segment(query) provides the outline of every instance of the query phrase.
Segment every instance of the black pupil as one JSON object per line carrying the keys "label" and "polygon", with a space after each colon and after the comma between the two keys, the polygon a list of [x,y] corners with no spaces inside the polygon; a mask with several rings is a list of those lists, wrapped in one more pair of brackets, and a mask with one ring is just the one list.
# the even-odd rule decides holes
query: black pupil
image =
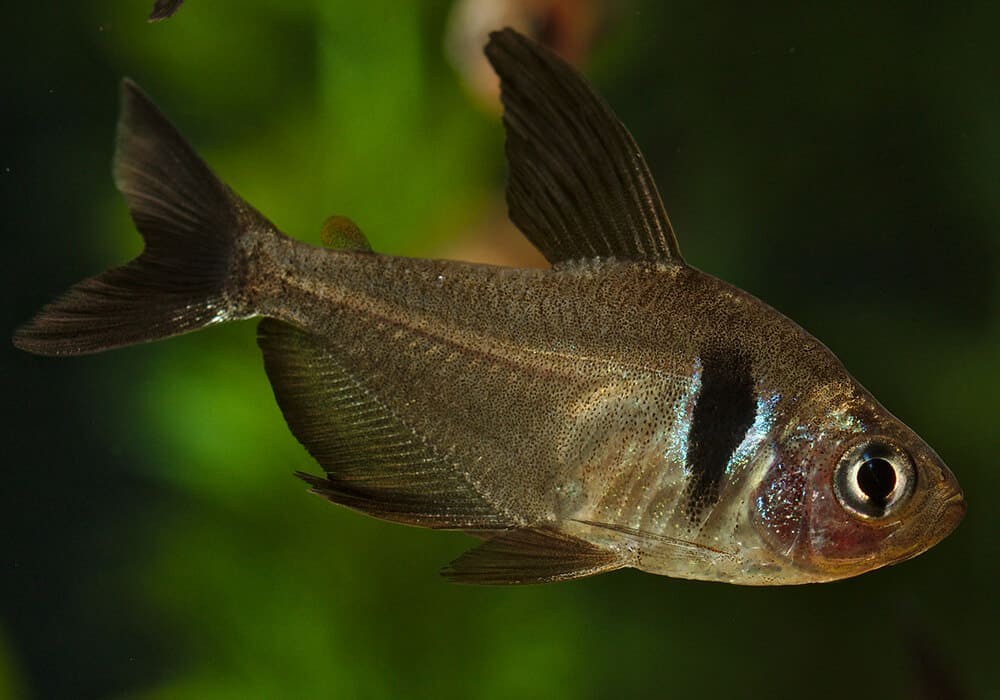
{"label": "black pupil", "polygon": [[864,462],[860,467],[857,474],[857,483],[862,492],[874,503],[878,505],[885,505],[887,499],[894,489],[896,481],[896,475],[895,470],[887,460],[880,458],[873,458]]}

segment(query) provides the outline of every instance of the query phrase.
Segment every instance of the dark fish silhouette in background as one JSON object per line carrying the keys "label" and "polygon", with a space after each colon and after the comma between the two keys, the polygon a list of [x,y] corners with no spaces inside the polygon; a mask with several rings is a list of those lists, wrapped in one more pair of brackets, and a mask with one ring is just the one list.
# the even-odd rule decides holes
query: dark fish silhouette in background
{"label": "dark fish silhouette in background", "polygon": [[43,355],[77,355],[163,338],[223,322],[260,316],[259,342],[275,396],[292,431],[326,471],[326,476],[301,475],[319,495],[375,517],[419,526],[470,531],[486,539],[444,570],[454,580],[475,583],[524,583],[563,580],[628,567],[674,576],[761,585],[825,581],[850,576],[918,555],[952,532],[966,510],[958,483],[936,454],[857,383],[826,348],[791,321],[756,298],[685,264],[648,168],[630,134],[578,73],[549,51],[509,29],[493,34],[485,52],[501,79],[509,165],[508,201],[511,218],[553,266],[534,270],[376,255],[348,219],[328,222],[328,238],[348,247],[323,250],[292,240],[220,181],[136,84],[124,81],[114,174],[147,247],[137,259],[76,285],[15,334],[16,346]]}
{"label": "dark fish silhouette in background", "polygon": [[149,22],[157,22],[171,17],[179,8],[184,0],[155,0],[154,4],[148,19]]}

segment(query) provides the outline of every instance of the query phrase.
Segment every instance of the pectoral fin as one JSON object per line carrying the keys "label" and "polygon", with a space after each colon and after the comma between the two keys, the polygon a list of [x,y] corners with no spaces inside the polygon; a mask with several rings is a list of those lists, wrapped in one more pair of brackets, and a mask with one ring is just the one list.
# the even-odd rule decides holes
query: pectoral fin
{"label": "pectoral fin", "polygon": [[696,557],[700,556],[731,557],[734,553],[695,542],[651,532],[626,526],[587,520],[574,520],[573,522],[618,533],[625,536],[632,543],[642,547],[663,549],[669,548],[675,551],[680,556]]}
{"label": "pectoral fin", "polygon": [[485,585],[534,584],[574,579],[623,568],[625,564],[616,553],[550,528],[543,527],[508,530],[464,553],[442,570],[442,575],[454,582]]}
{"label": "pectoral fin", "polygon": [[636,143],[611,109],[579,73],[551,51],[512,30],[508,28],[492,34],[485,53],[500,78],[509,169],[507,196],[510,218],[551,263],[597,257],[636,261],[670,261],[683,264],[679,247],[654,182]]}

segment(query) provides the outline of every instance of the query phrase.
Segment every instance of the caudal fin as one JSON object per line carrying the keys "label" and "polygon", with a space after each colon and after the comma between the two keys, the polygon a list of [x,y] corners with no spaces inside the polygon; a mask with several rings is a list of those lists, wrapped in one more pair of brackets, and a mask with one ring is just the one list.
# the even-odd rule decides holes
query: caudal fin
{"label": "caudal fin", "polygon": [[125,79],[121,89],[121,112],[117,129],[114,174],[117,187],[123,193],[134,222],[145,241],[145,250],[133,261],[78,283],[14,334],[14,344],[23,350],[44,355],[69,355],[86,354],[172,336],[248,315],[238,304],[239,288],[235,278],[237,239],[245,232],[274,227],[221,182],[168,120],[135,83]]}

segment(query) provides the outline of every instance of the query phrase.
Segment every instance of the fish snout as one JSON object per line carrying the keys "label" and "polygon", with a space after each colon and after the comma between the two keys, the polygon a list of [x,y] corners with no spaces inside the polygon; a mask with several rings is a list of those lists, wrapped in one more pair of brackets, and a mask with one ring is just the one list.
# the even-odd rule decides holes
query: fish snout
{"label": "fish snout", "polygon": [[945,518],[951,520],[956,525],[964,518],[967,508],[964,496],[961,490],[956,489],[951,495],[946,498],[944,502]]}
{"label": "fish snout", "polygon": [[965,516],[967,508],[963,492],[956,485],[952,485],[948,490],[940,503],[935,520],[932,526],[931,542],[935,543],[942,540],[955,530]]}

